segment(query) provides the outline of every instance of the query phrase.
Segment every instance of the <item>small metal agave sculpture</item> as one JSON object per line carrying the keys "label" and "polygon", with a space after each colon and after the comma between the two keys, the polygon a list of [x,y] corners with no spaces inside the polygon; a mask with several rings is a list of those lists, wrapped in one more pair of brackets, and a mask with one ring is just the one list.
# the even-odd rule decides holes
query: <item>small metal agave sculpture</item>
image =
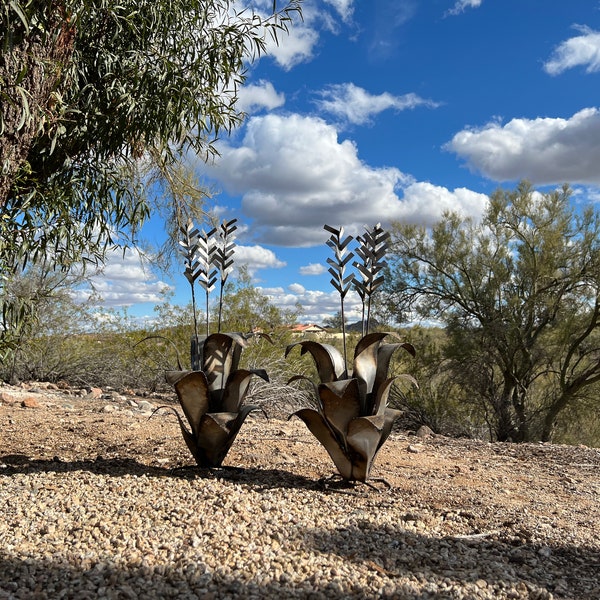
{"label": "small metal agave sculpture", "polygon": [[186,419],[189,425],[189,430],[180,414],[174,408],[170,407],[177,416],[183,437],[198,466],[211,468],[220,467],[247,416],[254,410],[259,410],[258,406],[242,404],[247,394],[251,377],[255,374],[268,381],[268,375],[264,369],[250,370],[238,368],[242,350],[247,344],[247,340],[241,334],[229,333],[216,333],[208,336],[199,345],[199,349],[201,369],[192,371],[177,370],[166,372],[166,379],[174,388]]}
{"label": "small metal agave sculpture", "polygon": [[[200,467],[220,467],[247,416],[260,407],[243,404],[248,392],[251,376],[257,375],[269,382],[265,369],[246,370],[238,368],[242,352],[247,345],[248,336],[260,336],[273,343],[267,334],[220,333],[223,290],[227,277],[232,268],[234,251],[233,234],[236,228],[234,220],[220,224],[220,244],[211,238],[218,231],[216,227],[207,233],[198,231],[191,222],[181,230],[183,237],[180,243],[185,265],[184,273],[191,286],[194,322],[194,334],[191,347],[192,370],[182,370],[178,359],[179,370],[170,370],[165,373],[167,382],[173,386],[187,422],[189,429],[178,411],[169,407],[177,417],[186,444]],[[217,272],[221,273],[221,288],[219,301],[218,332],[209,335],[208,300],[217,278]],[[206,336],[198,336],[194,285],[197,280],[206,293]]]}
{"label": "small metal agave sculpture", "polygon": [[[378,452],[390,434],[394,423],[403,412],[388,407],[387,402],[392,383],[401,376],[417,386],[416,379],[406,374],[388,377],[390,361],[396,349],[402,348],[414,356],[416,351],[410,343],[384,343],[384,339],[389,335],[397,337],[395,333],[379,332],[365,334],[355,348],[352,372],[347,371],[345,338],[343,355],[334,346],[309,340],[293,343],[286,348],[286,358],[295,346],[300,346],[302,354],[309,352],[315,361],[320,381],[314,385],[318,409],[304,408],[290,415],[299,417],[328,452],[343,479],[367,483],[373,462]],[[363,280],[371,282],[368,293],[360,295],[364,302],[365,298],[369,301],[380,280],[375,278],[382,268],[381,263],[385,250],[385,239],[378,224],[370,234],[359,240],[363,245],[359,256],[369,255],[371,259],[363,263],[361,273]],[[324,226],[332,235],[327,244],[334,249],[336,260],[328,260],[333,285],[340,293],[343,315],[343,301],[353,277],[344,275],[344,269],[353,254],[344,254],[350,240],[343,238],[343,230]],[[373,238],[378,240],[376,252],[372,247]],[[287,383],[307,377],[295,376]],[[366,248],[367,242],[371,248]]]}

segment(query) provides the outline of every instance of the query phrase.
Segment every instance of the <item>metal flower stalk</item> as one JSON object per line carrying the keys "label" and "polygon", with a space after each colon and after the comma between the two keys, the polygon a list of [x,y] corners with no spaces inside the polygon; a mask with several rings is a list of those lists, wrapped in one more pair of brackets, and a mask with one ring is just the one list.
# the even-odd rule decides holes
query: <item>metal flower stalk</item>
{"label": "metal flower stalk", "polygon": [[347,365],[347,353],[344,302],[346,296],[354,280],[354,273],[345,277],[345,272],[346,266],[355,255],[351,252],[347,252],[347,247],[352,240],[352,236],[348,236],[344,238],[344,228],[337,229],[328,225],[324,225],[324,229],[332,234],[326,243],[334,252],[335,259],[327,258],[327,262],[330,266],[328,271],[332,276],[330,282],[340,295],[342,336],[344,364]]}
{"label": "metal flower stalk", "polygon": [[361,279],[355,278],[354,287],[362,301],[362,335],[368,335],[371,314],[372,298],[375,292],[384,282],[383,270],[388,265],[384,258],[388,248],[388,241],[390,234],[382,229],[381,225],[377,224],[370,229],[366,228],[365,234],[356,238],[360,244],[356,251],[357,256],[361,259],[361,262],[356,261],[352,264],[360,274]]}
{"label": "metal flower stalk", "polygon": [[218,320],[218,327],[217,332],[221,331],[222,310],[224,289],[227,279],[233,267],[234,262],[233,257],[235,250],[234,233],[237,229],[236,223],[237,219],[221,223],[219,234],[220,242],[215,250],[214,261],[220,274],[220,290]]}
{"label": "metal flower stalk", "polygon": [[199,275],[198,273],[199,284],[204,288],[205,294],[205,313],[206,315],[205,324],[206,336],[210,334],[210,312],[209,300],[210,294],[214,289],[217,278],[217,270],[214,266],[214,262],[216,247],[212,239],[218,228],[214,228],[207,232],[203,231],[198,235],[197,242],[197,259],[199,263]]}
{"label": "metal flower stalk", "polygon": [[179,241],[180,249],[184,259],[184,275],[190,284],[191,290],[194,332],[194,336],[197,340],[198,334],[198,325],[195,292],[195,285],[196,279],[201,275],[201,266],[198,260],[198,240],[199,232],[189,220],[187,226],[179,228],[184,238]]}

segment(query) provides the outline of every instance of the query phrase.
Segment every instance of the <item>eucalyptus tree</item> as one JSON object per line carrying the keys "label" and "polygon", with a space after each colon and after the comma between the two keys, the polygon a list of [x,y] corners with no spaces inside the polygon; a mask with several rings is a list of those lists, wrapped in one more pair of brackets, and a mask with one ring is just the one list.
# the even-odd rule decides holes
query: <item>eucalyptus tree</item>
{"label": "eucalyptus tree", "polygon": [[[4,326],[0,328],[0,355],[13,330],[32,317],[31,310],[15,306],[5,292],[8,280],[27,265],[43,260],[65,269],[81,261],[101,262],[110,246],[136,243],[140,226],[153,208],[177,222],[175,229],[197,215],[197,209],[181,215],[186,203],[198,206],[203,197],[178,169],[182,157],[190,151],[207,158],[215,154],[214,140],[240,123],[244,115],[236,108],[237,90],[244,82],[248,63],[266,51],[266,41],[287,31],[295,12],[299,13],[301,0],[290,0],[281,8],[274,1],[271,14],[264,17],[232,0],[47,0],[13,0],[0,4],[0,309]],[[158,176],[170,191],[169,208],[147,196],[148,182]]]}
{"label": "eucalyptus tree", "polygon": [[479,222],[449,213],[429,231],[422,227],[396,224],[394,228],[387,298],[398,316],[412,311],[424,318],[441,320],[446,325],[449,338],[446,354],[470,396],[484,405],[496,440],[524,441],[535,439],[549,440],[561,414],[584,398],[592,385],[600,379],[600,214],[592,208],[577,210],[571,202],[572,191],[566,186],[550,193],[538,193],[525,181],[513,191],[498,190],[491,197],[483,219]]}
{"label": "eucalyptus tree", "polygon": [[124,0],[118,3],[107,0],[13,0],[0,6],[0,268],[9,269],[20,261],[32,260],[51,249],[54,260],[64,264],[85,255],[101,259],[108,245],[133,233],[150,211],[136,170],[141,159],[150,157],[158,169],[168,169],[189,149],[207,158],[215,153],[214,140],[240,123],[243,117],[236,105],[237,89],[244,82],[247,64],[265,51],[268,36],[274,38],[286,31],[295,12],[300,12],[300,0],[289,0],[282,9],[273,1],[273,14],[264,17],[232,0]]}

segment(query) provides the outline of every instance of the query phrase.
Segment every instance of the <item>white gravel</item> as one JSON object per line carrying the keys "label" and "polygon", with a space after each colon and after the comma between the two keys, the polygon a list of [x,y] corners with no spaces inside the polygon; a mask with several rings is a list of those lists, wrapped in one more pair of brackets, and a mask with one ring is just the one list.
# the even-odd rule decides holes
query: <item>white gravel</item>
{"label": "white gravel", "polygon": [[173,419],[151,420],[127,411],[125,404],[110,411],[47,406],[33,411],[14,406],[0,408],[0,599],[195,598],[260,598],[535,599],[600,600],[600,510],[598,506],[600,452],[592,449],[529,445],[518,446],[393,435],[376,462],[373,477],[384,476],[394,488],[375,482],[376,489],[361,485],[348,489],[333,481],[326,487],[318,478],[334,473],[332,464],[301,423],[251,418],[227,459],[229,470],[170,470],[191,462]]}

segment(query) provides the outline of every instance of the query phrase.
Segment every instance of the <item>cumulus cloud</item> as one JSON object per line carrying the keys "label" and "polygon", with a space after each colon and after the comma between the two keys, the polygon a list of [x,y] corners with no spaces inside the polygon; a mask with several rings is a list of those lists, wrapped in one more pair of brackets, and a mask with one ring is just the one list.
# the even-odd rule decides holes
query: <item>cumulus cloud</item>
{"label": "cumulus cloud", "polygon": [[307,265],[300,267],[299,271],[301,275],[308,276],[321,275],[326,271],[326,267],[324,265],[317,263],[311,263]]}
{"label": "cumulus cloud", "polygon": [[480,129],[464,130],[456,134],[446,147],[465,159],[470,167],[497,181],[511,181],[526,179],[538,184],[583,183],[600,184],[600,110],[596,108],[585,108],[567,119],[556,118],[514,119],[504,125],[492,123]]}
{"label": "cumulus cloud", "polygon": [[290,30],[289,34],[282,34],[280,39],[279,44],[270,46],[268,53],[284,70],[288,71],[300,63],[309,61],[313,57],[314,48],[319,40],[319,35],[318,31],[309,26],[300,24],[295,24]]}
{"label": "cumulus cloud", "polygon": [[586,73],[592,73],[600,71],[600,32],[596,31],[584,26],[575,26],[581,33],[581,35],[571,38],[561,43],[554,51],[551,57],[544,65],[544,70],[551,75],[557,75],[568,69],[580,66],[586,66]]}
{"label": "cumulus cloud", "polygon": [[[266,37],[267,53],[283,70],[289,70],[298,64],[310,61],[313,57],[323,31],[338,33],[340,23],[347,24],[351,22],[354,9],[354,0],[326,0],[322,3],[311,2],[302,4],[302,17],[292,15],[293,21],[288,32],[280,32],[277,42],[269,36]],[[271,0],[254,0],[254,7],[265,16],[271,12],[273,4]]]}
{"label": "cumulus cloud", "polygon": [[[318,290],[310,290],[297,283],[285,288],[281,287],[267,288],[258,288],[274,305],[283,310],[294,310],[299,302],[302,306],[302,320],[306,322],[312,322],[320,324],[340,310],[340,297],[336,291],[326,292]],[[350,292],[346,297],[344,306],[345,314],[350,322],[361,319],[362,302],[356,293]]]}
{"label": "cumulus cloud", "polygon": [[461,13],[470,8],[477,8],[481,6],[483,0],[457,0],[454,5],[447,13],[449,15],[456,15]]}
{"label": "cumulus cloud", "polygon": [[284,105],[285,101],[285,94],[277,92],[271,82],[261,80],[255,84],[246,85],[240,88],[238,95],[237,107],[241,110],[248,113],[254,113],[264,109],[271,110]]}
{"label": "cumulus cloud", "polygon": [[325,0],[325,3],[331,5],[344,22],[349,22],[353,14],[354,8],[354,0]]}
{"label": "cumulus cloud", "polygon": [[439,218],[445,208],[453,208],[468,214],[479,214],[485,205],[486,196],[465,190],[452,191],[429,184],[415,182],[413,178],[392,167],[371,167],[360,160],[355,144],[349,140],[340,141],[335,128],[320,119],[293,114],[288,116],[270,115],[250,118],[243,139],[238,147],[224,145],[219,148],[221,156],[212,166],[198,165],[231,193],[242,196],[242,209],[250,224],[250,232],[259,243],[296,247],[324,244],[328,236],[322,225],[344,226],[348,233],[354,235],[362,233],[365,227],[381,221],[383,227],[395,220],[428,223]]}
{"label": "cumulus cloud", "polygon": [[248,246],[238,245],[235,249],[235,264],[238,268],[244,265],[250,275],[254,275],[258,270],[268,268],[273,268],[277,269],[285,267],[287,263],[278,259],[274,252],[259,245]]}
{"label": "cumulus cloud", "polygon": [[115,250],[108,255],[105,265],[100,274],[91,278],[93,289],[86,289],[78,290],[78,299],[85,300],[94,292],[100,296],[100,304],[105,307],[125,307],[148,302],[157,303],[162,301],[164,291],[172,288],[168,284],[156,278],[146,266],[139,252],[133,249],[126,249],[124,256],[122,251]]}
{"label": "cumulus cloud", "polygon": [[435,107],[439,105],[431,100],[424,99],[413,93],[397,96],[385,92],[378,95],[372,95],[364,89],[351,83],[332,85],[320,93],[321,99],[316,102],[321,110],[332,114],[340,119],[353,124],[364,124],[370,122],[373,116],[383,111],[390,109],[397,111],[412,109],[419,106]]}
{"label": "cumulus cloud", "polygon": [[[269,34],[265,39],[267,50],[266,55],[271,57],[282,69],[288,71],[297,65],[311,60],[313,56],[320,37],[321,29],[332,29],[327,24],[330,20],[328,11],[322,7],[318,10],[311,2],[302,6],[302,17],[292,15],[293,21],[288,32],[280,32],[277,41],[273,40]],[[265,16],[271,11],[273,4],[271,0],[255,0],[258,9]],[[343,1],[332,4],[340,4],[339,8],[343,9]]]}

